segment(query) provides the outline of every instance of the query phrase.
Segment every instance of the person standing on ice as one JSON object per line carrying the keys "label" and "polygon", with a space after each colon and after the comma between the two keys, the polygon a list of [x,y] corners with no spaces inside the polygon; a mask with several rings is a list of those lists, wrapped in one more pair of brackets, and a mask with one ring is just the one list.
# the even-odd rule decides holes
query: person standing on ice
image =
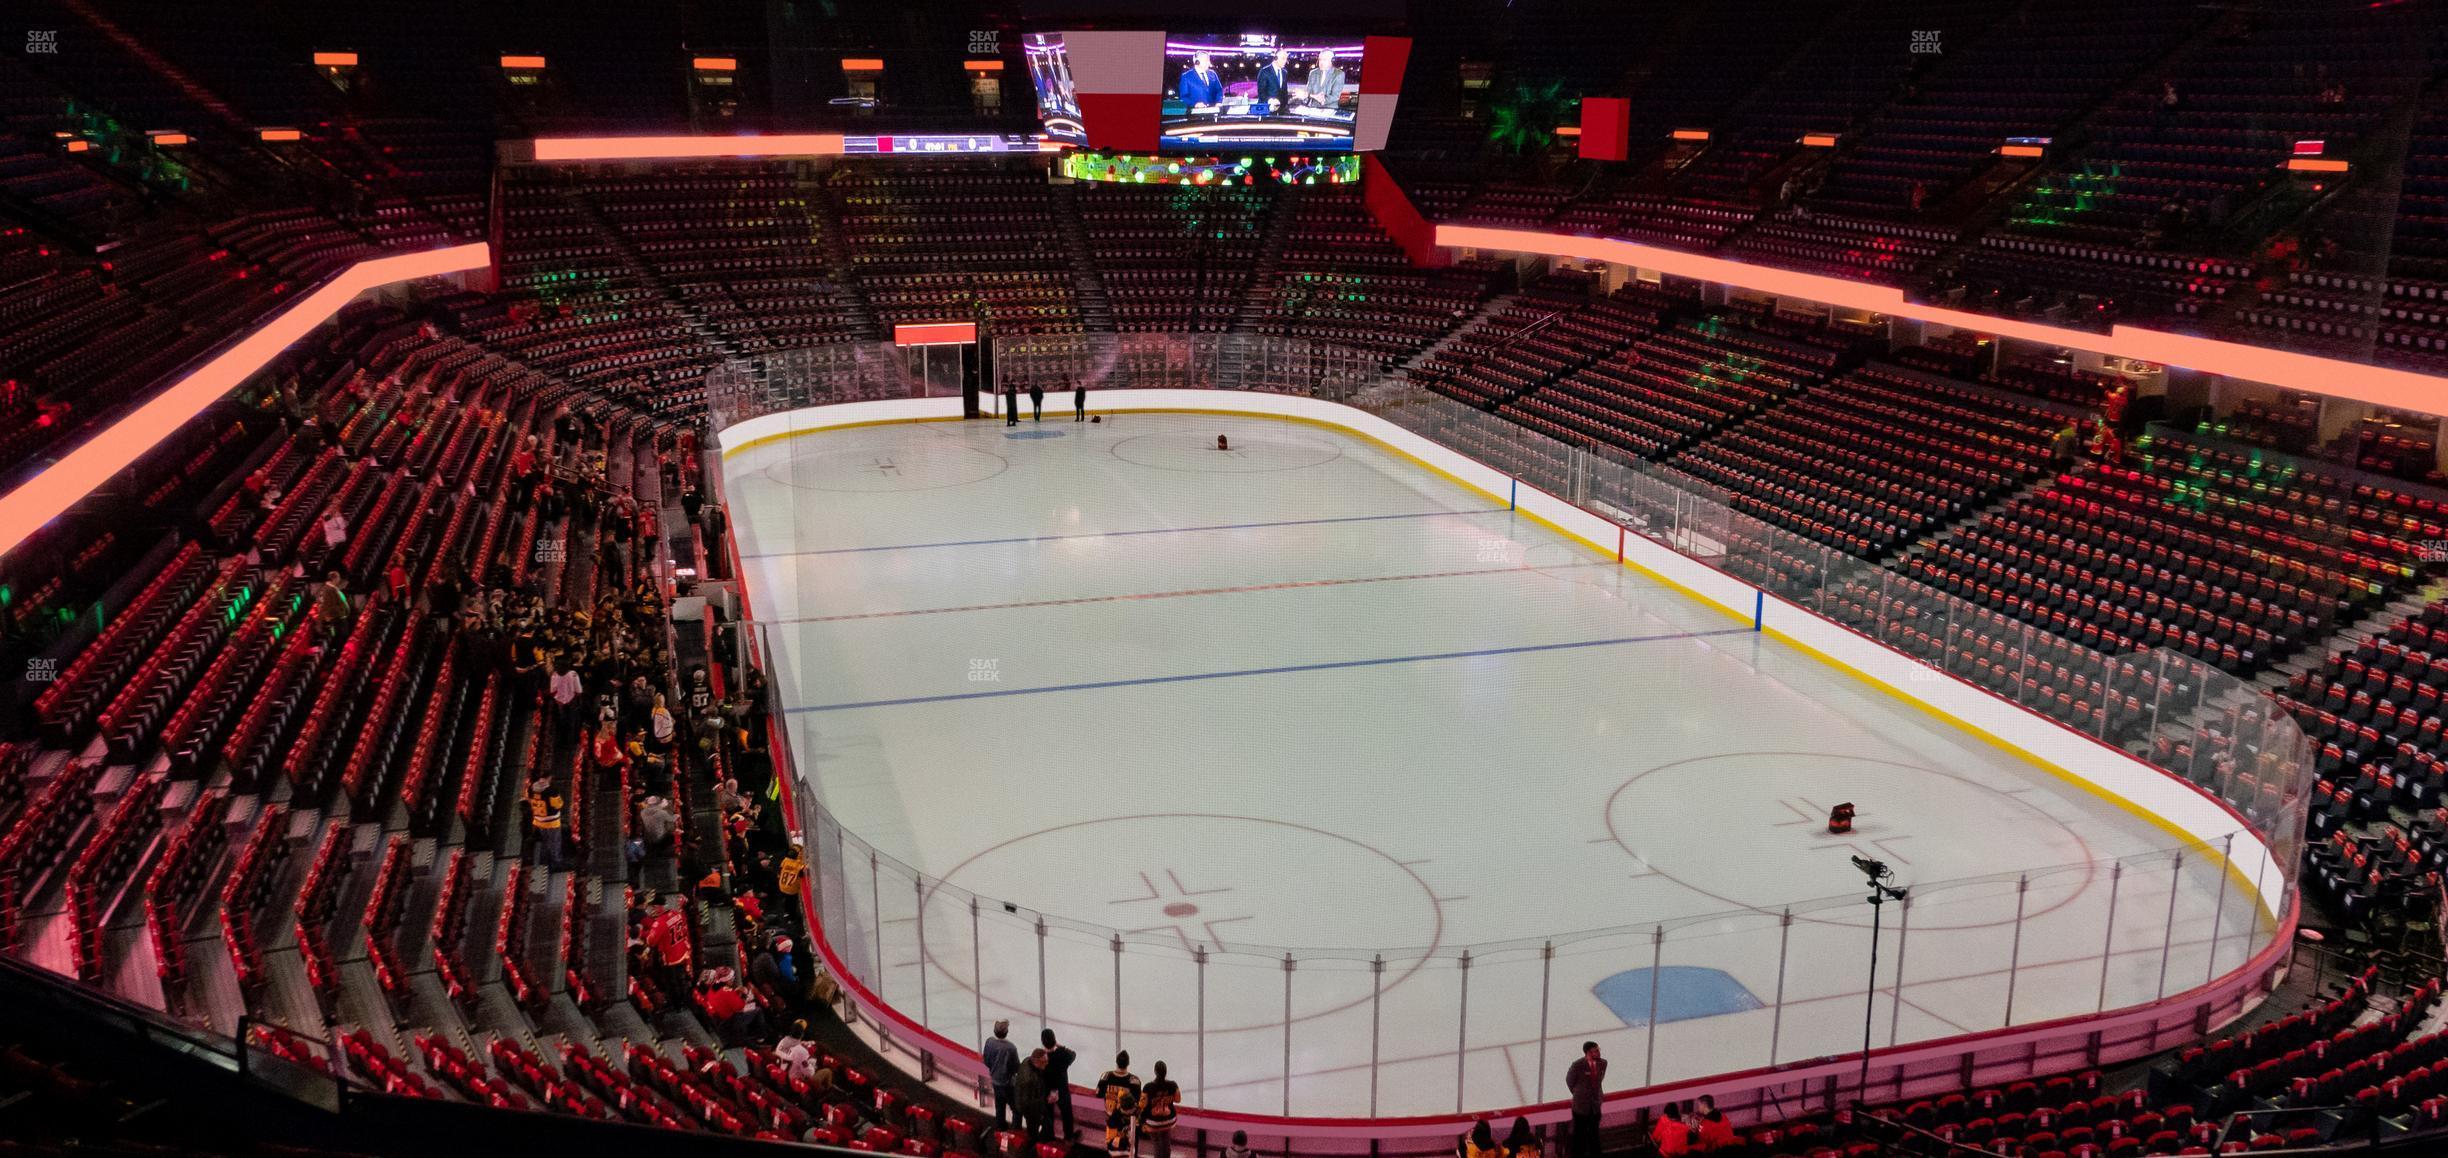
{"label": "person standing on ice", "polygon": [[1074,396],[1075,422],[1081,422],[1086,420],[1086,405],[1087,392],[1084,382],[1075,383]]}
{"label": "person standing on ice", "polygon": [[1570,1146],[1571,1158],[1597,1158],[1600,1149],[1598,1142],[1600,1112],[1603,1099],[1603,1080],[1608,1066],[1597,1043],[1589,1041],[1583,1044],[1581,1057],[1571,1064],[1566,1076],[1566,1085],[1571,1094],[1573,1135]]}
{"label": "person standing on ice", "polygon": [[1035,381],[1031,381],[1029,393],[1033,409],[1033,421],[1042,421],[1042,409],[1044,397],[1043,385]]}

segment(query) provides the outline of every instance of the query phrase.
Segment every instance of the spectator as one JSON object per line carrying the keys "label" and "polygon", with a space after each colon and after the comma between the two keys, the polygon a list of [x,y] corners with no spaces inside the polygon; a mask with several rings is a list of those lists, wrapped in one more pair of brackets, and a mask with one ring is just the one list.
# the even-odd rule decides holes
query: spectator
{"label": "spectator", "polygon": [[614,721],[604,720],[598,726],[592,748],[592,756],[597,767],[608,770],[617,770],[628,764],[629,760],[627,751],[616,734]]}
{"label": "spectator", "polygon": [[669,753],[676,734],[676,723],[661,693],[655,693],[648,718],[648,729],[655,751],[659,754]]}
{"label": "spectator", "polygon": [[773,1051],[775,1058],[784,1065],[789,1076],[800,1081],[812,1080],[816,1069],[813,1051],[799,1035],[806,1031],[806,1023],[798,1022],[793,1025],[791,1032],[784,1035],[777,1043]]}
{"label": "spectator", "polygon": [[1504,1143],[1504,1149],[1510,1158],[1540,1158],[1543,1150],[1541,1143],[1525,1117],[1517,1116],[1510,1129]]}
{"label": "spectator", "polygon": [[327,634],[336,636],[341,630],[342,623],[350,614],[351,604],[343,577],[337,570],[328,572],[325,582],[317,587],[315,600],[317,620]]}
{"label": "spectator", "polygon": [[648,917],[642,938],[651,952],[659,974],[659,982],[666,993],[686,993],[692,947],[683,898],[675,895],[664,899],[664,908]]}
{"label": "spectator", "polygon": [[1058,1043],[1051,1027],[1041,1030],[1041,1044],[1046,1054],[1044,1080],[1062,1129],[1061,1137],[1066,1145],[1076,1138],[1075,1110],[1069,1084],[1069,1071],[1077,1056],[1075,1051]]}
{"label": "spectator", "polygon": [[581,678],[573,667],[548,657],[544,665],[549,674],[547,685],[549,695],[555,706],[556,726],[561,739],[565,744],[578,736],[583,711]]}
{"label": "spectator", "polygon": [[1230,1144],[1224,1151],[1225,1158],[1254,1158],[1252,1150],[1249,1146],[1246,1131],[1236,1130],[1233,1135]]}
{"label": "spectator", "polygon": [[2077,456],[2081,443],[2080,431],[2074,420],[2068,419],[2051,438],[2050,449],[2052,461],[2061,470],[2071,466]]}
{"label": "spectator", "polygon": [[539,778],[531,783],[528,799],[530,825],[539,859],[554,871],[566,871],[569,867],[566,855],[564,824],[565,800],[554,789],[549,779]]}
{"label": "spectator", "polygon": [[320,522],[327,551],[331,556],[335,556],[346,541],[348,530],[347,521],[336,504],[327,508],[326,514]]}
{"label": "spectator", "polygon": [[801,846],[794,843],[777,868],[774,891],[785,897],[796,897],[800,890],[800,881],[805,869],[804,854]]}
{"label": "spectator", "polygon": [[1134,1128],[1139,1110],[1139,1098],[1136,1089],[1118,1090],[1107,1099],[1108,1109],[1106,1114],[1105,1147],[1108,1158],[1133,1158],[1135,1147]]}
{"label": "spectator", "polygon": [[1016,1081],[1021,1064],[1016,1047],[1009,1040],[1009,1021],[999,1019],[993,1024],[992,1037],[981,1047],[981,1059],[989,1078],[993,1094],[996,1127],[1001,1128],[1007,1124],[1007,1111],[1012,1107],[1016,1092]]}
{"label": "spectator", "polygon": [[1181,1098],[1180,1086],[1169,1077],[1166,1063],[1160,1060],[1153,1065],[1154,1076],[1141,1090],[1141,1131],[1152,1140],[1153,1158],[1170,1158],[1172,1133],[1177,1123],[1177,1108]]}
{"label": "spectator", "polygon": [[1048,1050],[1040,1048],[1033,1051],[1019,1066],[1014,1079],[1013,1095],[1019,1127],[1033,1143],[1049,1140],[1050,1114],[1049,1095],[1044,1076],[1048,1058]]}
{"label": "spectator", "polygon": [[1483,1118],[1476,1121],[1471,1130],[1460,1139],[1457,1146],[1458,1158],[1504,1158],[1505,1151],[1498,1146],[1489,1121]]}
{"label": "spectator", "polygon": [[1569,1146],[1573,1158],[1596,1158],[1599,1151],[1598,1140],[1600,1111],[1603,1099],[1603,1081],[1608,1067],[1596,1041],[1584,1041],[1580,1057],[1567,1069],[1566,1084],[1571,1095],[1573,1136]]}
{"label": "spectator", "polygon": [[636,834],[645,839],[648,852],[664,852],[671,849],[671,836],[681,825],[681,813],[671,807],[671,802],[660,796],[649,796],[644,804],[636,805]]}
{"label": "spectator", "polygon": [[1095,1090],[1106,1111],[1107,1119],[1107,1147],[1110,1153],[1129,1155],[1135,1147],[1135,1119],[1141,1082],[1129,1069],[1129,1055],[1127,1051],[1117,1053],[1114,1068],[1101,1076]]}
{"label": "spectator", "polygon": [[1684,1119],[1680,1103],[1668,1103],[1650,1132],[1650,1141],[1660,1158],[1676,1158],[1690,1151],[1691,1129]]}
{"label": "spectator", "polygon": [[1696,1121],[1694,1149],[1705,1151],[1715,1151],[1733,1147],[1737,1141],[1732,1125],[1715,1106],[1713,1096],[1703,1094],[1699,1100]]}

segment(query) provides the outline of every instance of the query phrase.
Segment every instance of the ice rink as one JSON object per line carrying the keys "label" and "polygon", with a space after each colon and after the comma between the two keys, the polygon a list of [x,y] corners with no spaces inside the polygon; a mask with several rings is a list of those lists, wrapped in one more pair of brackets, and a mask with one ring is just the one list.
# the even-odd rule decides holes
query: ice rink
{"label": "ice rink", "polygon": [[[1603,1043],[1614,1089],[1858,1050],[1871,934],[1853,854],[1889,861],[1914,893],[1909,915],[1888,906],[1871,1021],[1877,1045],[2015,1025],[2148,1001],[2242,964],[2266,924],[2242,887],[2145,819],[1553,532],[1373,442],[1320,426],[1198,413],[1127,413],[1090,425],[1050,411],[1044,423],[922,422],[811,433],[734,452],[724,470],[750,595],[784,700],[799,775],[847,837],[818,826],[816,856],[828,941],[867,986],[950,1040],[975,1047],[982,1022],[1008,1016],[1026,1040],[1048,1023],[1081,1052],[1080,1080],[1104,1069],[1119,1036],[1142,1076],[1161,1058],[1199,1106],[1328,1116],[1489,1110],[1563,1096],[1562,1070],[1584,1038]],[[1860,807],[1855,833],[1830,837],[1823,818],[1839,800]]]}

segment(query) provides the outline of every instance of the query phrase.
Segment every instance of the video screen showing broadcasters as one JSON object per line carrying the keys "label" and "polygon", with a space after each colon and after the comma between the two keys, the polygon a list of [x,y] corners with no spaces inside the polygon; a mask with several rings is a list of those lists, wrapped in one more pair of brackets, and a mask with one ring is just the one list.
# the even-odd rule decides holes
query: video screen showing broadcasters
{"label": "video screen showing broadcasters", "polygon": [[[1208,152],[1246,146],[1297,147],[1312,151],[1349,150],[1353,144],[1362,62],[1360,39],[1261,34],[1175,35],[1165,39],[1160,147],[1169,150]],[[1023,45],[1038,98],[1041,122],[1052,139],[1077,142],[1085,139],[1069,66],[1059,32],[1028,35]]]}

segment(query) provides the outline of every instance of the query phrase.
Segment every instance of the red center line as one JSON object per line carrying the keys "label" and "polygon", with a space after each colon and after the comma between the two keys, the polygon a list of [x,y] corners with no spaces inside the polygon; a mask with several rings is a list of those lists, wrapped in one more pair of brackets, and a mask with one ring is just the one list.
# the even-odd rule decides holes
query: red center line
{"label": "red center line", "polygon": [[991,610],[1003,610],[1091,604],[1105,602],[1191,597],[1358,584],[1423,580],[1507,573],[1542,573],[1562,567],[1615,566],[1611,562],[1605,560],[1534,567],[1521,565],[1385,576],[1293,581],[1250,585],[1082,597],[797,618],[767,621],[773,623],[820,623]]}

